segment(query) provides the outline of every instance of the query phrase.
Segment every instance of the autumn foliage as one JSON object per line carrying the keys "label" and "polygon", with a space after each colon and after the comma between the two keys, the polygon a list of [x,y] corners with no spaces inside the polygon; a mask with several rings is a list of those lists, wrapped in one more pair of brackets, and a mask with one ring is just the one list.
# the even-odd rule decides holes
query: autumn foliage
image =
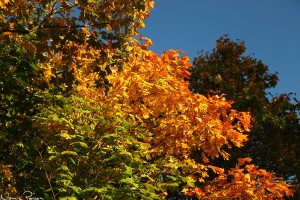
{"label": "autumn foliage", "polygon": [[[289,185],[273,174],[251,163],[251,158],[240,158],[235,167],[227,170],[211,164],[215,158],[231,159],[225,148],[242,147],[248,139],[247,133],[251,127],[251,113],[235,111],[230,105],[234,102],[227,101],[223,95],[205,96],[192,93],[189,89],[189,71],[191,64],[187,56],[180,56],[180,51],[170,50],[165,52],[160,56],[147,48],[151,45],[151,40],[143,37],[136,39],[131,35],[137,34],[138,27],[143,27],[143,19],[148,16],[150,8],[155,4],[151,1],[91,1],[60,2],[53,1],[1,1],[0,6],[4,13],[1,19],[4,28],[0,29],[1,55],[6,57],[0,64],[1,68],[8,66],[8,71],[1,70],[0,78],[9,77],[9,73],[16,78],[0,85],[2,91],[1,98],[6,100],[1,103],[1,138],[6,149],[0,150],[1,178],[0,192],[19,196],[24,190],[32,191],[34,195],[49,199],[165,199],[173,195],[194,197],[200,199],[268,199],[281,198],[292,194]],[[30,14],[16,9],[21,5],[28,6],[28,9],[38,12],[39,6],[44,7],[44,20],[40,21],[41,17],[32,18]],[[22,69],[22,60],[26,61],[28,74],[21,76],[16,69]],[[78,18],[70,16],[70,11],[74,8],[81,10]],[[110,21],[105,26],[97,24],[100,16]],[[10,22],[9,15],[18,19],[25,16],[23,21]],[[24,109],[15,100],[28,103]],[[22,90],[8,90],[16,86]],[[26,23],[33,24],[29,29]]]}
{"label": "autumn foliage", "polygon": [[[270,92],[270,88],[274,88],[278,81],[278,73],[270,73],[268,67],[260,60],[253,58],[253,55],[247,55],[245,42],[237,40],[233,41],[226,34],[216,41],[216,47],[210,52],[200,53],[198,57],[194,59],[193,65],[190,69],[191,75],[189,88],[194,92],[205,95],[225,94],[227,100],[233,100],[232,108],[241,111],[250,111],[253,119],[251,131],[248,140],[243,148],[236,148],[228,149],[232,159],[228,162],[224,162],[220,159],[214,160],[214,164],[229,169],[233,167],[236,163],[231,161],[241,157],[251,157],[256,165],[273,172],[287,180],[299,191],[299,184],[300,168],[299,164],[300,158],[299,149],[300,139],[299,135],[300,127],[299,120],[300,108],[300,104],[294,93],[275,95]],[[300,194],[298,191],[291,199],[298,199]]]}

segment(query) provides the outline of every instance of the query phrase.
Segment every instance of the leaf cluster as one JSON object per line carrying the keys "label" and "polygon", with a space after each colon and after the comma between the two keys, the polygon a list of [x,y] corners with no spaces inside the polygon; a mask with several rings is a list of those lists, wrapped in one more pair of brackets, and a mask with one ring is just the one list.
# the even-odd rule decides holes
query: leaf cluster
{"label": "leaf cluster", "polygon": [[143,26],[143,21],[149,14],[149,9],[155,4],[151,1],[124,0],[120,1],[97,1],[89,0],[67,1],[33,0],[35,1],[1,1],[0,7],[2,11],[0,37],[1,41],[0,82],[1,96],[0,124],[1,128],[0,171],[1,192],[19,197],[24,190],[32,192],[32,195],[48,199],[157,199],[172,198],[172,193],[183,198],[280,198],[292,194],[289,185],[271,173],[252,164],[250,158],[241,159],[236,167],[224,168],[214,161],[220,159],[229,160],[232,147],[242,148],[249,139],[246,133],[250,131],[252,118],[248,112],[240,112],[232,108],[232,102],[226,100],[224,95],[212,95],[208,97],[189,91],[190,64],[188,56],[180,56],[180,51],[170,50],[165,52],[160,56],[150,50],[151,40],[147,38],[134,39],[133,34],[137,34],[137,28]]}
{"label": "leaf cluster", "polygon": [[190,88],[193,92],[205,95],[225,94],[226,99],[233,101],[232,107],[237,110],[242,111],[250,111],[253,117],[252,128],[249,134],[249,141],[245,144],[245,148],[239,150],[235,149],[231,150],[232,161],[225,163],[221,160],[216,162],[222,164],[226,169],[235,166],[234,160],[240,157],[252,157],[254,163],[266,169],[276,172],[277,175],[284,176],[286,180],[294,179],[296,188],[299,174],[299,116],[300,106],[299,102],[292,93],[273,96],[268,90],[275,87],[278,81],[277,73],[270,73],[267,66],[260,61],[244,54],[246,50],[245,43],[238,41],[232,41],[226,35],[217,40],[216,48],[210,52],[204,53],[195,58],[193,67],[191,69]]}

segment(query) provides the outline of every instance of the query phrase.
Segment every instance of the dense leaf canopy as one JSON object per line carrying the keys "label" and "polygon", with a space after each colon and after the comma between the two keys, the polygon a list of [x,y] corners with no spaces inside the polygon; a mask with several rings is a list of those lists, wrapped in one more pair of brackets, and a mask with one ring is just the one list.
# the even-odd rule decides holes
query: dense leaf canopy
{"label": "dense leaf canopy", "polygon": [[[190,88],[193,92],[205,95],[221,94],[225,94],[226,99],[235,101],[232,105],[233,108],[240,111],[251,111],[253,119],[253,127],[249,135],[249,140],[243,149],[232,149],[232,159],[233,161],[240,157],[252,157],[254,163],[264,168],[275,172],[289,181],[293,180],[296,188],[299,180],[300,164],[299,166],[300,158],[300,126],[299,122],[300,102],[291,94],[282,94],[278,96],[274,96],[268,92],[268,89],[275,87],[277,83],[278,78],[276,73],[272,74],[268,72],[268,67],[259,61],[249,56],[244,55],[246,50],[245,43],[239,41],[235,42],[224,36],[217,40],[216,48],[210,52],[204,53],[195,58],[193,67],[191,69]],[[235,162],[225,162],[221,161],[223,166],[228,168],[234,166]]]}
{"label": "dense leaf canopy", "polygon": [[28,195],[48,199],[165,199],[173,196],[209,199],[220,198],[263,199],[282,198],[293,193],[288,184],[271,172],[266,171],[251,163],[251,157],[239,158],[236,165],[228,169],[214,163],[217,158],[230,159],[229,149],[234,147],[241,148],[248,139],[252,119],[249,112],[240,112],[232,108],[232,102],[226,100],[223,94],[208,96],[192,93],[189,89],[189,70],[192,65],[187,56],[180,56],[180,52],[173,50],[166,51],[160,56],[148,49],[151,44],[151,39],[141,37],[137,40],[138,31],[154,3],[149,0],[95,1],[91,0],[69,1],[40,0],[32,1],[14,1],[0,0],[1,13],[0,46],[0,89],[1,93],[0,128],[1,145],[0,154],[0,194],[15,198]]}

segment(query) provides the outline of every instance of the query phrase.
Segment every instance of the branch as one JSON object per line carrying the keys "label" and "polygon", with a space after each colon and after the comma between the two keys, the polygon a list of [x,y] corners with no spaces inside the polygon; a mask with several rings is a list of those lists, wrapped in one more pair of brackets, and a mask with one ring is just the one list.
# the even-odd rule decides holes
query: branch
{"label": "branch", "polygon": [[54,14],[54,9],[57,2],[57,0],[53,3],[53,4],[51,8],[50,14],[49,12],[47,15],[48,16],[44,16],[46,17],[41,21],[37,27],[38,28],[39,28],[46,22],[47,18],[48,18]]}
{"label": "branch", "polygon": [[29,30],[25,29],[2,29],[1,31],[0,29],[0,34],[8,32],[12,33],[16,32],[14,33],[24,34],[28,34],[31,32]]}
{"label": "branch", "polygon": [[81,28],[94,26],[98,26],[110,24],[109,22],[102,22],[104,23],[100,23],[88,25],[82,24],[84,25],[76,25],[72,26],[64,25],[40,25],[36,26],[31,29],[25,29],[27,28],[19,29],[11,29],[3,28],[5,29],[0,29],[0,34],[8,32],[13,33],[13,32],[21,34],[28,34],[36,31],[42,29],[76,29]]}

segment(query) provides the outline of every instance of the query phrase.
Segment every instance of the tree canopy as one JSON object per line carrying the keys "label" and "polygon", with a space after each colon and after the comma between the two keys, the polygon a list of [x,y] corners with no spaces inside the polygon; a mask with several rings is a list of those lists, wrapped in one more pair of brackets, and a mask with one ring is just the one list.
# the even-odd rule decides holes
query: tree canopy
{"label": "tree canopy", "polygon": [[215,162],[219,158],[229,160],[232,147],[242,148],[248,140],[247,134],[250,130],[252,118],[249,112],[237,111],[222,94],[206,96],[189,91],[190,64],[188,56],[180,56],[180,51],[168,50],[160,56],[148,48],[152,43],[150,39],[138,36],[138,29],[144,26],[143,21],[148,15],[155,2],[148,0],[95,1],[91,0],[66,1],[46,0],[24,1],[1,0],[0,33],[0,98],[0,135],[1,139],[0,158],[0,194],[9,198],[78,199],[167,199],[173,194],[183,198],[212,199],[217,198],[266,199],[281,198],[294,194],[289,184],[273,173],[253,164],[250,157],[239,157],[236,165],[227,169]]}
{"label": "tree canopy", "polygon": [[[300,133],[299,115],[300,107],[300,102],[295,98],[293,98],[293,93],[274,96],[267,90],[276,86],[278,79],[277,73],[269,74],[268,67],[259,60],[244,55],[246,50],[245,43],[240,41],[233,42],[226,35],[217,40],[216,48],[209,52],[203,53],[194,59],[194,64],[191,69],[190,88],[193,92],[205,95],[225,94],[226,99],[235,101],[231,106],[238,111],[250,111],[253,119],[251,132],[249,134],[249,139],[244,148],[238,150],[233,148],[231,154],[233,160],[241,156],[247,156],[252,157],[254,163],[266,169],[276,172],[277,175],[282,176],[287,180],[293,180],[296,187],[298,183],[300,170],[299,165],[300,159],[299,155]],[[229,162],[225,163],[221,161],[224,167],[231,167],[235,162]]]}

